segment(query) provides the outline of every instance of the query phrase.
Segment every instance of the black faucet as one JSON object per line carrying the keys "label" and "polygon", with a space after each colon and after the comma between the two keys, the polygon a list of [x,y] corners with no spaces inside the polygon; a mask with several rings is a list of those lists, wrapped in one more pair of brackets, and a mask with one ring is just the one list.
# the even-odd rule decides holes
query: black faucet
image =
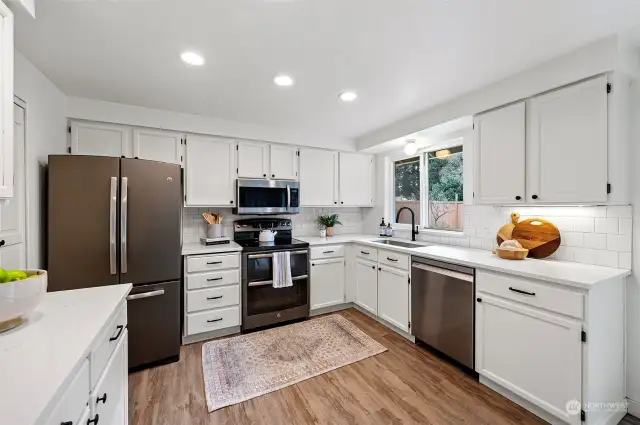
{"label": "black faucet", "polygon": [[412,241],[416,241],[415,236],[419,233],[418,226],[415,225],[415,217],[414,212],[411,208],[404,206],[406,207],[402,207],[397,211],[396,222],[397,224],[400,216],[400,214],[403,210],[407,210],[410,211],[411,215]]}

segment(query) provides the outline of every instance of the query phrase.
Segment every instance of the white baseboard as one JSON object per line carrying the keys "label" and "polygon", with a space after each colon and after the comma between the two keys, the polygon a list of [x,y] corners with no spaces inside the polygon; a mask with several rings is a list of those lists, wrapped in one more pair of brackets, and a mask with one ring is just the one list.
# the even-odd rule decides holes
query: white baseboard
{"label": "white baseboard", "polygon": [[338,311],[344,310],[349,308],[353,308],[354,304],[350,302],[346,303],[345,303],[327,307],[310,310],[310,317],[312,317],[324,314],[332,313]]}
{"label": "white baseboard", "polygon": [[380,323],[386,327],[389,328],[410,341],[415,343],[415,338],[413,335],[409,334],[398,328],[392,324],[380,318],[366,310],[362,308],[356,304],[354,304],[353,307],[360,312],[366,315]]}
{"label": "white baseboard", "polygon": [[628,411],[627,413],[638,418],[640,418],[640,402],[634,400],[628,399],[627,398],[628,404]]}

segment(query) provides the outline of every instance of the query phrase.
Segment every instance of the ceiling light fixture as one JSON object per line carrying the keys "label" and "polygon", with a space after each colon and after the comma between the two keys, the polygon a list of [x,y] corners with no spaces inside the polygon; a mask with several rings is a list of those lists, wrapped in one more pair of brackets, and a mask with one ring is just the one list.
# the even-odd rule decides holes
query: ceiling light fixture
{"label": "ceiling light fixture", "polygon": [[339,97],[342,101],[349,102],[353,101],[357,98],[357,94],[354,92],[348,91],[340,94]]}
{"label": "ceiling light fixture", "polygon": [[181,54],[181,59],[186,63],[193,66],[200,66],[204,64],[204,58],[200,55],[196,53],[192,52],[185,52]]}
{"label": "ceiling light fixture", "polygon": [[279,75],[274,78],[274,83],[279,86],[292,86],[294,83],[294,81],[290,76],[286,75]]}
{"label": "ceiling light fixture", "polygon": [[417,152],[418,148],[418,147],[415,140],[407,140],[406,145],[405,143],[404,150],[405,154],[409,155],[413,155]]}

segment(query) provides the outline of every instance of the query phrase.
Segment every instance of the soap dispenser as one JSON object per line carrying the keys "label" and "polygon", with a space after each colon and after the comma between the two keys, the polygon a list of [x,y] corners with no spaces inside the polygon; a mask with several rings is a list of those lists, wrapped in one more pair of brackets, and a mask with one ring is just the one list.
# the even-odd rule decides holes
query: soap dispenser
{"label": "soap dispenser", "polygon": [[386,225],[384,221],[384,219],[383,217],[379,226],[379,236],[386,236]]}

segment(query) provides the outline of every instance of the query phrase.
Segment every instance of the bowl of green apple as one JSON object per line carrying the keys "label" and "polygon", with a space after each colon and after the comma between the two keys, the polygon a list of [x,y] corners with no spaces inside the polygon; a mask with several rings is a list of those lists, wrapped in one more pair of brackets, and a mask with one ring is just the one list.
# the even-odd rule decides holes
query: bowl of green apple
{"label": "bowl of green apple", "polygon": [[47,290],[47,272],[43,270],[7,270],[0,268],[0,332],[4,332],[17,326],[24,322],[26,318],[38,305],[42,300]]}

